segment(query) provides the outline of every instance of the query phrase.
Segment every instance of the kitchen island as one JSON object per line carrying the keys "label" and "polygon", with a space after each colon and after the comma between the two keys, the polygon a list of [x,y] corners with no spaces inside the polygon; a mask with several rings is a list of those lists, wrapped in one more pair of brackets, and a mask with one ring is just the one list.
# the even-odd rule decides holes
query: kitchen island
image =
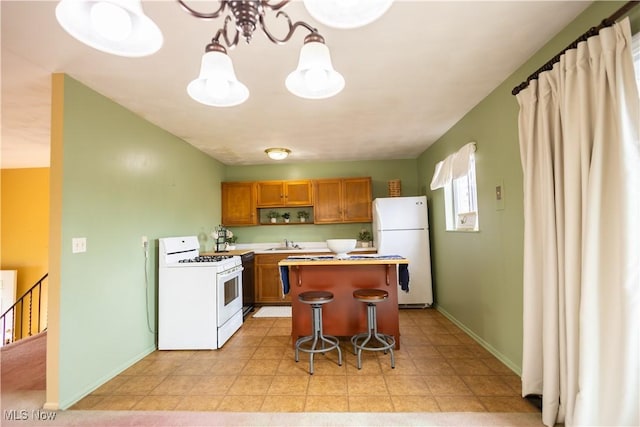
{"label": "kitchen island", "polygon": [[291,297],[292,309],[292,342],[311,333],[311,310],[308,304],[301,303],[297,298],[300,293],[311,290],[324,290],[334,293],[334,300],[323,306],[323,330],[325,334],[343,337],[348,337],[367,330],[367,317],[366,304],[353,299],[353,290],[367,288],[385,289],[390,294],[387,301],[377,304],[377,325],[380,332],[394,336],[396,341],[396,349],[400,348],[398,309],[399,270],[404,282],[408,282],[408,277],[404,275],[409,260],[399,257],[371,255],[351,256],[345,259],[337,259],[331,255],[325,256],[302,255],[289,257],[279,262],[283,283],[283,292]]}

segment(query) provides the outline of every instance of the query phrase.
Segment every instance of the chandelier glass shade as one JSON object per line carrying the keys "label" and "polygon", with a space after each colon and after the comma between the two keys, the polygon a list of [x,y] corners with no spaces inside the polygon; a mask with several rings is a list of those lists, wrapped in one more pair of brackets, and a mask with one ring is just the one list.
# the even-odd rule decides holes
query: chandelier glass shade
{"label": "chandelier glass shade", "polygon": [[295,95],[303,98],[314,99],[321,99],[331,97],[342,91],[345,85],[345,81],[342,75],[336,72],[333,68],[329,51],[326,45],[322,43],[314,41],[306,42],[301,50],[297,69],[288,75],[285,84],[288,90]]}
{"label": "chandelier glass shade", "polygon": [[198,78],[189,83],[187,91],[191,98],[205,105],[223,107],[229,107],[241,104],[247,100],[249,96],[249,91],[247,87],[237,80],[231,60],[225,53],[213,50],[205,53],[202,58],[200,73]]}
{"label": "chandelier glass shade", "polygon": [[287,158],[291,152],[291,150],[284,148],[269,148],[265,150],[265,152],[270,159],[275,160],[283,160]]}
{"label": "chandelier glass shade", "polygon": [[343,29],[350,29],[364,26],[380,18],[389,8],[394,0],[304,0],[305,7],[312,17],[319,22],[331,27]]}
{"label": "chandelier glass shade", "polygon": [[151,55],[160,49],[163,44],[163,36],[157,25],[149,18],[143,12],[140,0],[61,0],[56,7],[56,17],[62,28],[79,41],[98,50],[111,54],[128,57],[139,57]]}

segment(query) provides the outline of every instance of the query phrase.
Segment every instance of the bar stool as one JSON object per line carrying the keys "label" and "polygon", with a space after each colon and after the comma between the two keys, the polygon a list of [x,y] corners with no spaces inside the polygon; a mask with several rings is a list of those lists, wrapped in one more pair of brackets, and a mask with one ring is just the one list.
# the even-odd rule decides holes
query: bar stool
{"label": "bar stool", "polygon": [[[314,355],[317,353],[324,353],[331,350],[336,349],[338,353],[338,365],[342,367],[342,356],[338,338],[331,336],[323,335],[322,310],[322,305],[333,301],[334,297],[333,293],[326,291],[307,291],[299,294],[298,298],[300,302],[311,305],[312,313],[312,335],[301,337],[296,341],[295,348],[295,361],[299,362],[299,351],[310,353],[310,367],[309,371],[312,376],[314,369]],[[310,347],[304,347],[301,345],[310,341],[313,341]],[[330,344],[325,347],[325,343]],[[318,344],[320,344],[320,348],[317,348]]]}
{"label": "bar stool", "polygon": [[395,369],[395,362],[393,348],[395,345],[395,338],[391,335],[379,333],[377,329],[376,310],[376,304],[387,300],[389,294],[387,291],[379,289],[358,289],[353,292],[353,298],[367,304],[367,323],[368,331],[354,335],[351,339],[354,349],[354,354],[357,354],[357,368],[361,370],[361,358],[362,350],[375,351],[379,351],[390,352],[391,363],[391,367]]}

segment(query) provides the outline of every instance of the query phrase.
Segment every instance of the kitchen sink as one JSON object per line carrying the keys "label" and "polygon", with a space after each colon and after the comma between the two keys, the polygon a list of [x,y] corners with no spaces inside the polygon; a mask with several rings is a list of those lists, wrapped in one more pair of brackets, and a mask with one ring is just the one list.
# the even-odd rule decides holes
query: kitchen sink
{"label": "kitchen sink", "polygon": [[268,251],[294,251],[301,250],[304,248],[298,247],[286,247],[282,246],[284,247],[276,247],[265,249]]}

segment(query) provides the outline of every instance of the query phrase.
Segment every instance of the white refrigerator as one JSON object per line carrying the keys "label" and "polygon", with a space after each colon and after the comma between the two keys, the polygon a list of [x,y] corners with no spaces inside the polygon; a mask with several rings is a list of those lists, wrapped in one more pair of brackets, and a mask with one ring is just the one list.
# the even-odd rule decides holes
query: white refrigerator
{"label": "white refrigerator", "polygon": [[373,201],[373,226],[374,242],[379,254],[388,255],[399,255],[409,259],[409,293],[405,292],[399,289],[398,294],[399,305],[409,305],[430,306],[433,302],[428,221],[427,200],[425,195],[415,197],[400,197],[378,198]]}

